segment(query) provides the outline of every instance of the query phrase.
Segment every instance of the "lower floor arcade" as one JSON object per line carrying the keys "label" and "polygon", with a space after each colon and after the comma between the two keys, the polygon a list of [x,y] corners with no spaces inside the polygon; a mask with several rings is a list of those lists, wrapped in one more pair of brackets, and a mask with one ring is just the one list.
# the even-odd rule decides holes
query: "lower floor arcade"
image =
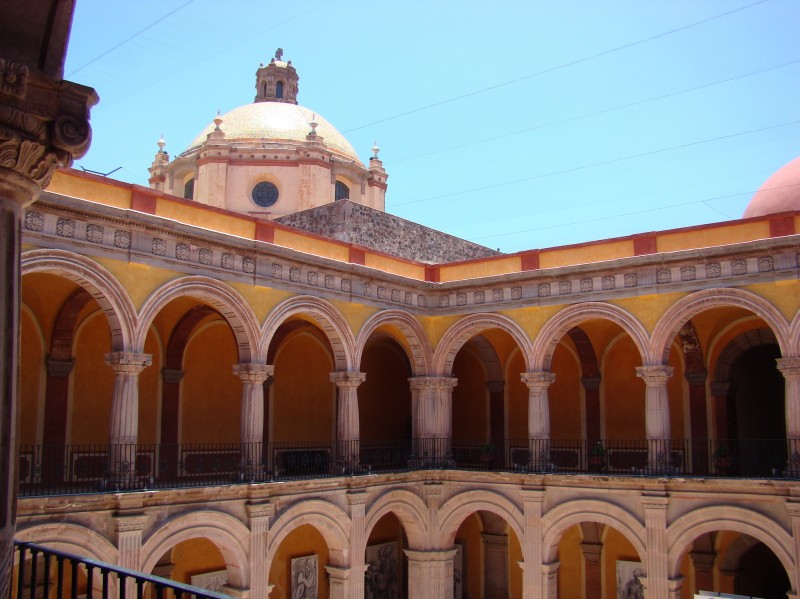
{"label": "lower floor arcade", "polygon": [[[609,599],[634,597],[688,599],[702,591],[761,597],[797,597],[800,549],[800,506],[797,483],[741,479],[731,480],[463,473],[454,471],[352,476],[316,481],[236,485],[191,489],[22,499],[17,538],[188,583],[205,585],[245,599],[332,598],[496,599]],[[86,591],[86,572],[77,572],[78,586]]]}

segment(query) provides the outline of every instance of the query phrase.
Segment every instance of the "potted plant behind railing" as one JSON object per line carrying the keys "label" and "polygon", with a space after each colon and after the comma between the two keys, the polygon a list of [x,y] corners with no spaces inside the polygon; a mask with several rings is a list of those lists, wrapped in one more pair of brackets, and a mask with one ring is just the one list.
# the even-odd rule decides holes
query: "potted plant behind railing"
{"label": "potted plant behind railing", "polygon": [[591,471],[600,471],[606,466],[607,451],[601,441],[597,441],[592,447],[589,456],[589,465]]}
{"label": "potted plant behind railing", "polygon": [[495,446],[491,443],[486,443],[480,447],[479,460],[481,464],[486,465],[490,465],[493,461],[494,456],[495,452]]}
{"label": "potted plant behind railing", "polygon": [[727,445],[723,443],[720,443],[714,452],[712,457],[715,468],[718,473],[726,474],[730,466],[730,454],[729,456]]}

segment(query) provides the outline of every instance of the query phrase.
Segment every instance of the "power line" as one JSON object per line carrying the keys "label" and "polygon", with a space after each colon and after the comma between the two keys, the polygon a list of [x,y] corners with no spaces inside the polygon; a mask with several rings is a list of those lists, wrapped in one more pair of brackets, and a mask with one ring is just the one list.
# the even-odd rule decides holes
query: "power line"
{"label": "power line", "polygon": [[[472,238],[476,240],[501,237],[533,232],[567,227],[582,224],[587,224],[599,221],[610,220],[627,216],[631,216],[702,203],[705,204],[706,202],[755,194],[758,190],[754,190],[743,192],[713,197],[644,209],[583,220],[544,226],[523,230],[505,233],[501,233]],[[789,185],[763,188],[759,191],[769,191],[793,187],[800,187],[800,184],[791,184]],[[718,212],[730,220],[731,217],[720,212],[712,207],[713,206],[706,206]]]}
{"label": "power line", "polygon": [[553,126],[564,124],[640,105],[723,84],[775,70],[800,63],[800,58],[789,62],[717,81],[628,103],[562,119],[541,124],[519,130],[467,142],[461,144],[410,156],[387,162],[387,166],[451,151],[538,130]]}
{"label": "power line", "polygon": [[755,133],[789,126],[800,123],[800,119],[788,122],[776,124],[764,127],[681,144],[603,161],[535,175],[468,189],[395,204],[391,206],[393,208],[461,195],[478,191],[483,191],[523,182],[574,172],[585,169],[617,163],[641,157],[653,155],[673,150],[685,148]]}
{"label": "power line", "polygon": [[70,77],[106,56],[125,44],[129,42],[182,9],[195,1],[193,0],[188,0],[173,10],[154,21],[142,29],[133,34],[102,53],[83,65],[72,71],[66,76]]}
{"label": "power line", "polygon": [[759,0],[750,4],[673,29],[650,36],[646,38],[601,51],[594,54],[548,68],[513,79],[429,104],[368,123],[343,131],[344,134],[413,114],[497,89],[545,74],[556,71],[639,45],[705,24],[715,20],[767,2],[769,0]]}

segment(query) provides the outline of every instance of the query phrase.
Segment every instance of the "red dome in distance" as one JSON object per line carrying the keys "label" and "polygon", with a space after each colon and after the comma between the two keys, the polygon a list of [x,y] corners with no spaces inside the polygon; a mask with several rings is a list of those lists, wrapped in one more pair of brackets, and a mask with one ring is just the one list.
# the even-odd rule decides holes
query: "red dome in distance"
{"label": "red dome in distance", "polygon": [[770,176],[757,192],[753,196],[743,215],[744,218],[755,217],[783,212],[800,210],[800,157],[797,157]]}

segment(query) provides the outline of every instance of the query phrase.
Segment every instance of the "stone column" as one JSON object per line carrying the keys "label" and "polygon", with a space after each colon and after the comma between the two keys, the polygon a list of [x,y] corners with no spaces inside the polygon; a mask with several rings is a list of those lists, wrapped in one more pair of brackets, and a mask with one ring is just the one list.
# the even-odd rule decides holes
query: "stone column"
{"label": "stone column", "polygon": [[[118,566],[137,571],[141,571],[141,551],[142,533],[147,520],[147,516],[137,514],[133,515],[117,515],[113,516],[118,554]],[[125,591],[126,597],[136,597],[136,591],[135,580],[128,578],[125,583]]]}
{"label": "stone column", "polygon": [[505,599],[508,595],[508,535],[495,533],[481,533],[484,556],[484,599]]}
{"label": "stone column", "polygon": [[266,560],[269,537],[270,519],[273,512],[273,505],[269,503],[247,503],[246,508],[250,531],[250,549],[249,556],[250,578],[250,599],[267,599],[269,595],[268,585],[269,565]]}
{"label": "stone column", "polygon": [[454,558],[457,552],[456,548],[444,550],[421,551],[406,549],[405,553],[408,559],[408,596],[417,599],[440,599],[453,597],[454,568]]}
{"label": "stone column", "polygon": [[351,590],[352,569],[333,565],[324,565],[329,577],[329,595],[330,599],[353,599],[355,596]]}
{"label": "stone column", "polygon": [[365,553],[367,541],[366,534],[365,511],[366,493],[360,490],[350,490],[347,495],[351,521],[350,542],[350,558],[351,570],[355,573],[361,572],[361,575],[355,575],[351,577],[351,598],[364,598],[364,574],[366,570]]}
{"label": "stone column", "polygon": [[254,363],[244,363],[233,366],[233,373],[242,380],[242,397],[240,427],[241,459],[241,479],[248,481],[260,480],[263,475],[263,447],[264,399],[263,384],[274,372],[274,366]]}
{"label": "stone column", "polygon": [[127,352],[114,352],[105,355],[105,362],[113,369],[115,376],[109,435],[109,466],[111,483],[122,488],[130,487],[136,481],[136,460],[138,436],[138,389],[139,375],[144,368],[152,364],[152,355]]}
{"label": "stone column", "polygon": [[684,577],[679,575],[677,578],[667,580],[668,594],[669,599],[681,599],[682,595],[682,588],[684,580]]}
{"label": "stone column", "polygon": [[648,599],[669,599],[668,570],[668,554],[666,514],[669,500],[665,493],[643,494],[642,503],[645,515],[646,541],[647,553],[644,560],[644,566],[646,570],[646,595]]}
{"label": "stone column", "polygon": [[343,473],[351,473],[359,469],[360,459],[360,436],[359,411],[357,389],[366,379],[366,373],[351,371],[330,372],[330,380],[337,386],[337,456],[336,463]]}
{"label": "stone column", "polygon": [[[99,100],[93,89],[61,80],[74,3],[70,1],[39,0],[21,4],[15,10],[3,12],[4,30],[20,32],[14,36],[4,36],[0,41],[0,270],[0,426],[0,529],[0,597],[7,597],[11,575],[16,509],[18,454],[17,422],[18,416],[18,400],[21,221],[23,208],[37,199],[59,163],[68,166],[87,151],[90,140],[89,109]],[[50,15],[51,19],[43,19],[41,15]]]}
{"label": "stone column", "polygon": [[414,458],[416,467],[446,467],[452,465],[452,390],[457,384],[457,379],[450,377],[415,377],[409,379],[412,395],[412,418],[414,446]]}
{"label": "stone column", "polygon": [[542,534],[543,534],[541,518],[543,512],[544,490],[540,488],[526,488],[521,491],[523,506],[524,527],[523,537],[520,541],[523,560],[521,564],[523,571],[523,583],[522,595],[523,599],[543,599],[547,596],[544,592],[541,575],[543,562]]}
{"label": "stone column", "polygon": [[636,375],[644,380],[646,387],[645,405],[646,413],[646,433],[648,444],[648,467],[651,472],[664,471],[670,464],[670,418],[667,383],[673,372],[673,368],[665,365],[651,365],[636,368]]}
{"label": "stone column", "polygon": [[689,385],[689,405],[691,429],[691,473],[696,474],[708,474],[708,425],[706,391],[705,382],[708,374],[704,371],[687,373],[685,377]]}
{"label": "stone column", "polygon": [[601,599],[602,595],[602,557],[603,543],[598,543],[582,542],[580,545],[584,560],[584,577],[585,599]]}
{"label": "stone column", "polygon": [[[800,563],[800,500],[793,498],[786,502],[787,511],[790,517],[792,535],[794,560],[795,564]],[[787,597],[796,597],[800,596],[798,592],[800,589],[800,572],[796,570],[789,573],[791,591]]]}
{"label": "stone column", "polygon": [[534,470],[548,470],[550,462],[549,448],[550,444],[550,422],[548,389],[555,379],[555,374],[547,371],[521,373],[521,380],[529,389],[528,421],[529,467]]}
{"label": "stone column", "polygon": [[786,431],[789,461],[787,467],[788,473],[792,476],[797,476],[800,471],[800,357],[777,358],[777,367],[785,379],[785,407]]}

